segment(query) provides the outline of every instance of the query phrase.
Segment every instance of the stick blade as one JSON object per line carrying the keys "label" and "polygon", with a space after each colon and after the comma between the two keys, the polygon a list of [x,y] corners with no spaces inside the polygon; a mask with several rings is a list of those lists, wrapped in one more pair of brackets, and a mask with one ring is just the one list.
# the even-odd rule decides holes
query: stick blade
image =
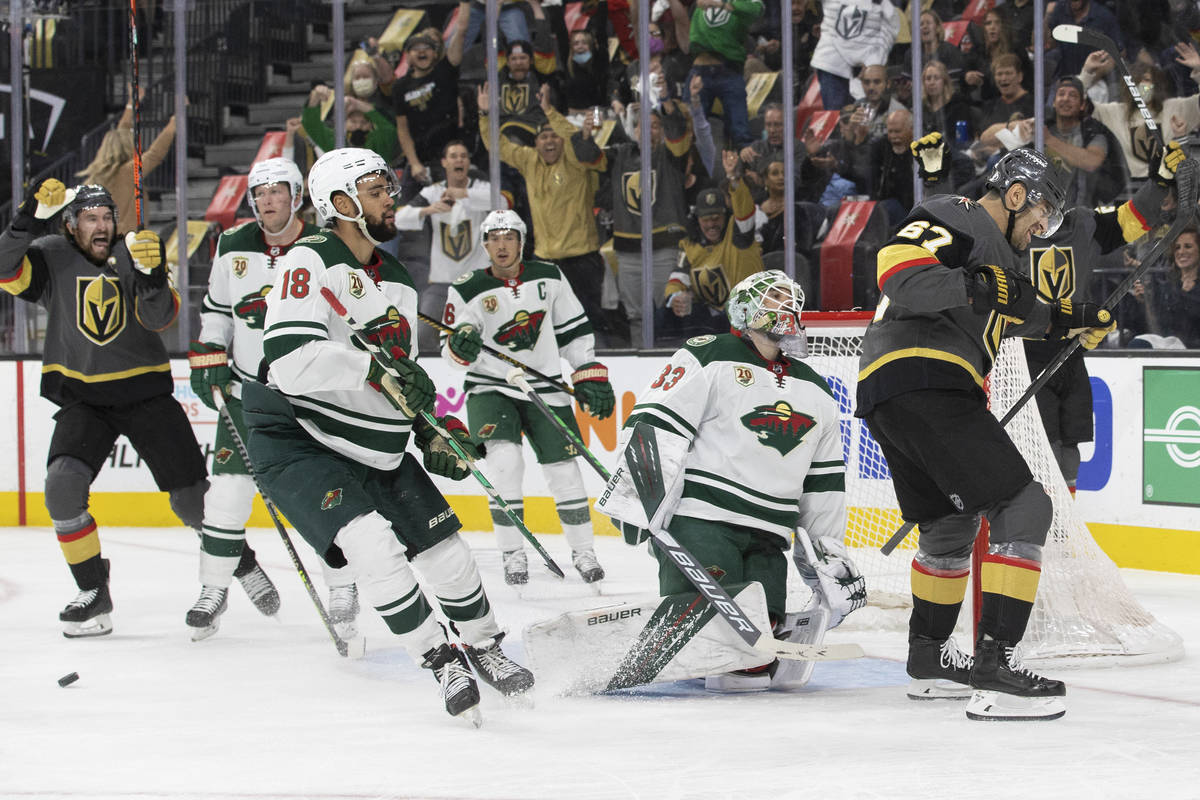
{"label": "stick blade", "polygon": [[652,426],[639,422],[634,427],[625,454],[633,484],[648,520],[653,520],[665,498],[666,490],[656,436]]}
{"label": "stick blade", "polygon": [[1052,31],[1052,35],[1054,39],[1060,42],[1074,44],[1079,43],[1079,35],[1083,30],[1081,26],[1069,24],[1058,24]]}

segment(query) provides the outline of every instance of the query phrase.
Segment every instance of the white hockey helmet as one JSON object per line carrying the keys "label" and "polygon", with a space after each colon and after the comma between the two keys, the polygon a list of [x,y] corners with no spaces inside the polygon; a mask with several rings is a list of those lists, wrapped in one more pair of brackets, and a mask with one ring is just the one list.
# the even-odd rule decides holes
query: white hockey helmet
{"label": "white hockey helmet", "polygon": [[[361,205],[358,200],[358,180],[379,173],[388,180],[388,193],[395,198],[401,188],[395,173],[381,156],[369,149],[348,147],[331,150],[317,159],[310,170],[308,177],[309,191],[312,202],[323,220],[338,218],[358,223],[365,235],[365,223]],[[344,192],[355,204],[358,213],[352,217],[338,213],[331,199],[336,192]]]}
{"label": "white hockey helmet", "polygon": [[780,270],[769,270],[753,274],[739,282],[730,292],[726,306],[726,312],[732,327],[740,331],[758,331],[779,345],[780,349],[787,355],[800,358],[807,355],[807,338],[801,319],[805,296],[802,287]]}
{"label": "white hockey helmet", "polygon": [[255,203],[254,189],[261,186],[279,183],[288,185],[291,193],[291,215],[288,220],[288,226],[303,203],[303,177],[297,165],[290,159],[276,157],[261,161],[253,165],[248,175],[247,194],[247,201],[261,229],[262,221]]}
{"label": "white hockey helmet", "polygon": [[517,213],[509,209],[499,209],[489,213],[480,226],[481,243],[486,243],[489,232],[499,230],[512,230],[517,232],[519,237],[519,247],[524,248],[527,230],[523,221]]}

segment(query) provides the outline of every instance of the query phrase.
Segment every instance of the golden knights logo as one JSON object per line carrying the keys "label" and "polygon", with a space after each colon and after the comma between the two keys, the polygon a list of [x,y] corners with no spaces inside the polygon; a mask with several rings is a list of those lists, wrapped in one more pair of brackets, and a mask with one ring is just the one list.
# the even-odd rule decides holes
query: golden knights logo
{"label": "golden knights logo", "polygon": [[472,226],[470,220],[465,220],[455,225],[450,225],[446,223],[440,223],[440,242],[443,253],[448,257],[456,261],[463,261],[471,252],[474,239],[472,235]]}
{"label": "golden knights logo", "polygon": [[125,301],[117,278],[113,276],[100,275],[93,277],[80,276],[76,278],[76,319],[78,328],[86,338],[99,345],[105,345],[116,337],[125,327],[127,315]]}
{"label": "golden knights logo", "polygon": [[715,307],[723,307],[727,300],[730,292],[730,286],[722,264],[693,268],[691,274],[693,291],[706,303]]}
{"label": "golden knights logo", "polygon": [[545,317],[545,311],[535,311],[531,313],[524,310],[519,310],[513,319],[502,325],[494,336],[496,342],[512,351],[532,350],[538,339],[540,333],[540,329]]}
{"label": "golden knights logo", "polygon": [[232,456],[233,452],[230,448],[222,447],[214,453],[214,458],[217,463],[226,464]]}
{"label": "golden knights logo", "polygon": [[1075,286],[1075,272],[1072,247],[1062,248],[1052,246],[1040,248],[1030,248],[1031,260],[1033,267],[1033,278],[1038,294],[1048,302],[1072,296]]}
{"label": "golden knights logo", "polygon": [[233,310],[236,317],[243,320],[248,328],[258,330],[264,329],[265,315],[267,309],[266,296],[271,289],[271,285],[265,285],[257,292],[249,294],[234,304]]}
{"label": "golden knights logo", "polygon": [[530,87],[528,83],[515,84],[511,83],[504,83],[501,88],[501,107],[504,114],[520,114],[527,110],[530,104]]}
{"label": "golden knights logo", "polygon": [[815,419],[809,415],[794,410],[784,400],[772,405],[758,406],[752,411],[742,416],[741,422],[748,429],[765,445],[777,450],[781,455],[786,456],[800,443],[809,430],[815,426]]}
{"label": "golden knights logo", "polygon": [[[622,193],[626,207],[631,214],[640,216],[642,207],[641,200],[641,185],[640,170],[622,173]],[[657,171],[651,171],[651,207],[656,199],[657,182]]]}
{"label": "golden knights logo", "polygon": [[343,497],[343,492],[342,488],[337,488],[326,493],[320,505],[320,510],[329,510],[341,504]]}
{"label": "golden knights logo", "polygon": [[235,277],[240,279],[244,277],[248,269],[248,259],[244,257],[234,257],[232,261],[232,271]]}
{"label": "golden knights logo", "polygon": [[751,368],[745,365],[734,365],[734,378],[737,383],[745,387],[752,385],[755,379]]}

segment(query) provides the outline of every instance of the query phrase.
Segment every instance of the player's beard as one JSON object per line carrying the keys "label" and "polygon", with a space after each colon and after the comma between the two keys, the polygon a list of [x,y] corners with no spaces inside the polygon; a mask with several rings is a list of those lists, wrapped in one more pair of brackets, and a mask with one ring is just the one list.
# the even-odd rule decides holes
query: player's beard
{"label": "player's beard", "polygon": [[366,234],[377,243],[383,243],[391,240],[396,236],[397,230],[393,222],[391,225],[384,221],[382,216],[377,220],[372,221],[368,219],[366,223]]}

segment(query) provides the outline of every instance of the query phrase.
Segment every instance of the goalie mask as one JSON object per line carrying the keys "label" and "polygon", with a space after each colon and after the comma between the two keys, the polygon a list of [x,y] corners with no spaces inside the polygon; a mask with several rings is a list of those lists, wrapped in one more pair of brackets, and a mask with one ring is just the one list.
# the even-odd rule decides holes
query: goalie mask
{"label": "goalie mask", "polygon": [[267,232],[255,200],[255,189],[261,186],[267,186],[275,184],[283,184],[288,186],[290,191],[290,214],[287,221],[280,231],[285,230],[292,222],[303,201],[303,177],[297,165],[289,159],[277,157],[264,160],[252,166],[248,176],[247,201],[261,229]]}
{"label": "goalie mask", "polygon": [[753,274],[739,282],[731,291],[725,307],[732,327],[741,332],[757,331],[776,344],[785,355],[800,358],[808,355],[806,334],[801,319],[805,295],[800,285],[779,270],[770,270]]}
{"label": "goalie mask", "polygon": [[[373,151],[361,148],[339,148],[325,153],[313,164],[308,177],[310,197],[322,220],[326,221],[336,218],[356,223],[364,235],[374,244],[380,244],[379,240],[370,234],[358,195],[358,183],[364,178],[381,175],[386,179],[388,195],[395,197],[400,193],[400,186],[397,177],[381,156]],[[357,211],[356,216],[348,216],[336,211],[332,197],[339,192],[346,194],[353,202]]]}

